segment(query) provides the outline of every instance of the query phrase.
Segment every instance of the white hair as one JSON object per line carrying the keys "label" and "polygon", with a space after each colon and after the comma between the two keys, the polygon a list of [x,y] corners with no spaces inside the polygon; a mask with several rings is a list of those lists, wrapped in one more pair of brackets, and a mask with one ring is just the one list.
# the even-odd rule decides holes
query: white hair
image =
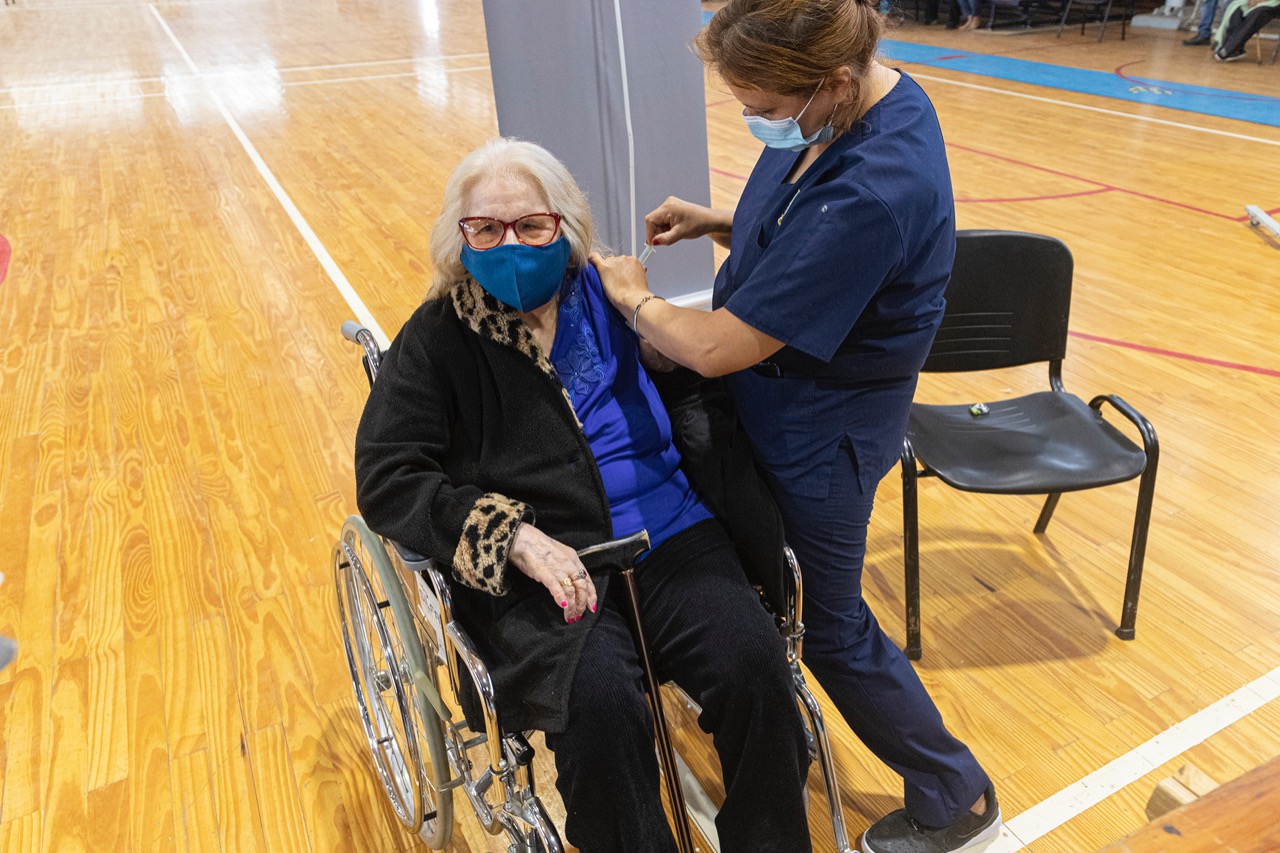
{"label": "white hair", "polygon": [[584,266],[591,251],[596,249],[591,212],[587,199],[566,167],[547,150],[533,143],[512,138],[500,137],[489,141],[466,156],[454,170],[447,181],[441,211],[432,228],[430,240],[430,253],[435,275],[427,299],[444,296],[469,277],[460,260],[464,241],[457,222],[463,217],[470,194],[481,180],[494,177],[524,179],[545,196],[552,212],[561,215],[561,235],[569,242],[571,250],[569,264],[571,268]]}

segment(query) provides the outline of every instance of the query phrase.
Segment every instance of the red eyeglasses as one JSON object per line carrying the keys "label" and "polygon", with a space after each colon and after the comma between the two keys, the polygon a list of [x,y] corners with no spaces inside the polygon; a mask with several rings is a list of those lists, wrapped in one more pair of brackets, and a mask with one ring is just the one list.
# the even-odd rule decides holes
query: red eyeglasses
{"label": "red eyeglasses", "polygon": [[496,247],[504,241],[507,229],[511,229],[519,242],[534,247],[546,245],[555,240],[559,233],[561,218],[557,213],[535,213],[523,216],[511,222],[507,222],[487,217],[467,217],[459,220],[459,227],[466,243],[473,249],[481,251]]}

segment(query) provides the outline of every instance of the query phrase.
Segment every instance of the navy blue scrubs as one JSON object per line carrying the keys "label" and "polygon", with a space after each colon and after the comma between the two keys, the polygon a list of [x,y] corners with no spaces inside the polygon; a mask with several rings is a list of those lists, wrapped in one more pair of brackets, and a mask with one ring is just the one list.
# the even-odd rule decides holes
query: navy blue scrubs
{"label": "navy blue scrubs", "polygon": [[943,138],[931,102],[906,74],[851,130],[839,136],[793,184],[785,180],[800,154],[765,148],[734,212],[731,253],[717,276],[712,303],[786,345],[765,364],[729,376],[729,385],[760,462],[768,472],[805,579],[806,662],[858,736],[904,779],[905,806],[915,819],[932,827],[949,824],[977,800],[990,781],[967,748],[950,734],[904,653],[886,637],[860,594],[868,523],[878,482],[898,460],[917,378],[943,313],[944,294],[955,252],[954,206]]}

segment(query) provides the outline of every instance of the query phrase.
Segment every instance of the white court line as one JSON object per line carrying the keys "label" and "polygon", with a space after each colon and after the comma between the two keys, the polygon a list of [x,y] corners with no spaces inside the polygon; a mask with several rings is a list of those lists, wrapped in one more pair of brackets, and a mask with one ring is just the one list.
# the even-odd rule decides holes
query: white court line
{"label": "white court line", "polygon": [[[386,74],[296,81],[281,83],[285,87],[289,87],[375,80],[411,77],[419,76],[420,71],[416,71]],[[472,71],[489,71],[489,65],[472,67],[443,69],[443,73],[467,72]]]}
{"label": "white court line", "polygon": [[441,61],[453,59],[472,59],[480,57],[487,57],[488,53],[467,53],[435,57],[431,56],[413,57],[409,58],[312,65],[279,67],[279,72],[285,72],[319,70],[350,67],[357,67],[412,63],[425,60],[430,61]]}
{"label": "white court line", "polygon": [[32,110],[58,106],[90,103],[94,104],[137,100],[147,98],[164,97],[165,93],[161,92],[154,93],[132,93],[128,95],[43,101],[31,102],[26,103],[0,104],[0,110],[14,110],[21,109]]}
{"label": "white court line", "polygon": [[[161,92],[135,93],[119,96],[79,98],[33,102],[20,104],[0,104],[0,110],[29,109],[88,103],[104,103],[122,101],[129,101],[147,98],[164,97],[166,93]],[[280,82],[283,88],[301,86],[413,77],[420,75],[419,71],[398,73],[309,80]],[[451,68],[443,69],[443,73],[449,73],[479,71],[489,71],[489,65],[460,68]],[[216,76],[217,72],[207,72],[206,76]],[[5,90],[0,90],[0,95],[6,94]]]}
{"label": "white court line", "polygon": [[1147,116],[1102,108],[998,88],[916,73],[912,72],[911,77],[915,79],[926,80],[1037,101],[1067,107],[1153,123],[1194,131],[1276,146],[1280,146],[1280,139],[1267,139]]}
{"label": "white court line", "polygon": [[1006,822],[1000,841],[990,849],[990,853],[1016,853],[1086,810],[1268,703],[1280,697],[1280,668],[1276,668],[1168,729]]}
{"label": "white court line", "polygon": [[[276,68],[276,72],[283,73],[414,63],[425,61],[438,62],[455,59],[469,59],[488,57],[488,53],[468,53],[442,56],[427,56],[396,59],[281,67]],[[82,81],[13,86],[0,89],[0,95],[36,92],[51,89],[71,89],[101,87],[106,83],[121,82],[117,80],[88,80]],[[189,75],[159,76],[128,78],[125,82],[131,84],[158,83],[176,79],[189,79]],[[233,66],[218,68],[205,72],[206,76],[238,73],[237,69]],[[446,68],[445,72],[478,70],[489,66],[474,66],[463,68]]]}
{"label": "white court line", "polygon": [[[389,340],[329,253],[231,114],[214,91],[206,86],[206,92],[284,210],[361,323],[371,330],[383,348],[389,345]],[[174,45],[190,70],[197,78],[202,76],[199,69],[154,5],[147,6]]]}

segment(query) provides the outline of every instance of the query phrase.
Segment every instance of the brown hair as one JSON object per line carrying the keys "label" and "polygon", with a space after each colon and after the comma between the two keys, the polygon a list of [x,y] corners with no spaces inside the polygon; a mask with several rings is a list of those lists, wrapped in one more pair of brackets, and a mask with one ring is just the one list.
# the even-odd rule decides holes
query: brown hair
{"label": "brown hair", "polygon": [[812,94],[821,80],[843,65],[852,70],[854,96],[838,110],[833,122],[838,131],[847,130],[862,113],[862,83],[870,72],[885,25],[879,10],[879,0],[733,0],[716,13],[694,40],[694,50],[706,64],[730,84],[788,95]]}

